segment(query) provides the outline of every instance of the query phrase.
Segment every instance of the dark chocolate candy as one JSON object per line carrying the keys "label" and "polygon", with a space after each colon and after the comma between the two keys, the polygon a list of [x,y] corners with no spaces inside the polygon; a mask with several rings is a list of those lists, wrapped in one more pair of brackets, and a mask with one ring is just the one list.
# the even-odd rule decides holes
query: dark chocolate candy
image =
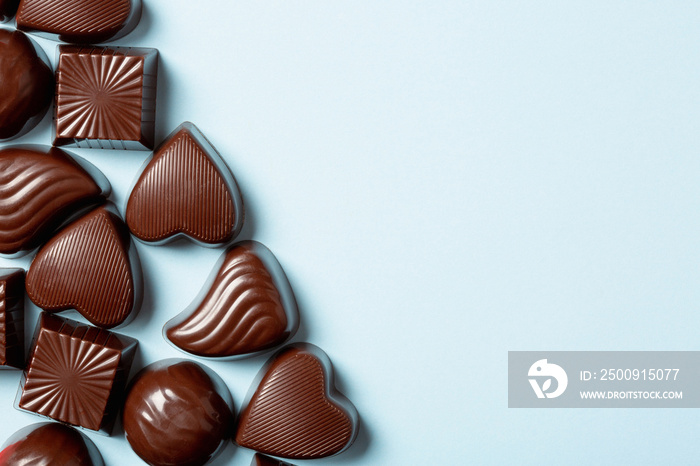
{"label": "dark chocolate candy", "polygon": [[[36,126],[46,113],[54,94],[54,80],[53,73],[43,52],[24,33],[0,28],[0,141],[12,139],[23,135]],[[4,5],[0,0],[0,8]]]}
{"label": "dark chocolate candy", "polygon": [[105,177],[93,166],[84,161],[70,156],[60,149],[37,147],[13,147],[0,150],[0,254],[16,256],[25,254],[46,241],[58,226],[79,210],[102,201],[110,193],[110,187]]}
{"label": "dark chocolate candy", "polygon": [[10,367],[24,369],[24,316],[25,274],[23,269],[16,269],[0,268],[0,367]]}
{"label": "dark chocolate candy", "polygon": [[74,43],[91,44],[110,41],[120,38],[132,31],[138,23],[141,17],[141,0],[21,0],[16,19],[18,29],[28,32],[39,34],[51,39]]}
{"label": "dark chocolate candy", "polygon": [[137,346],[137,341],[128,337],[46,313],[42,313],[35,333],[34,344],[19,390],[17,407],[58,421],[109,434],[117,413]]}
{"label": "dark chocolate candy", "polygon": [[97,448],[91,440],[77,430],[65,425],[57,423],[41,423],[28,426],[18,431],[9,438],[0,452],[0,465],[5,466],[103,466],[104,462]]}
{"label": "dark chocolate candy", "polygon": [[61,230],[39,250],[28,271],[26,286],[28,296],[38,306],[47,311],[56,312],[74,309],[95,325],[106,328],[111,328],[129,322],[139,309],[142,295],[142,277],[138,256],[125,224],[110,206],[101,206],[76,220]]}
{"label": "dark chocolate candy", "polygon": [[249,395],[239,417],[235,440],[236,444],[270,455],[294,459],[309,459],[326,457],[340,453],[349,447],[355,439],[359,428],[359,417],[355,408],[350,401],[337,391],[334,385],[332,365],[326,354],[319,348],[310,344],[295,344],[283,348],[268,361],[258,375],[259,385]]}
{"label": "dark chocolate candy", "polygon": [[153,148],[155,125],[157,71],[158,54],[156,49],[114,47],[116,48],[95,47],[61,46],[58,63],[54,125],[55,129],[54,145],[90,148],[144,150]]}
{"label": "dark chocolate candy", "polygon": [[14,16],[18,6],[19,0],[0,0],[0,23],[8,21]]}
{"label": "dark chocolate candy", "polygon": [[298,327],[298,310],[291,287],[281,266],[270,250],[260,243],[253,241],[245,241],[233,245],[222,255],[203,291],[188,309],[165,325],[164,334],[167,340],[183,351],[202,357],[229,358],[254,354],[282,344],[294,334]]}
{"label": "dark chocolate candy", "polygon": [[230,242],[239,234],[244,222],[244,209],[241,194],[230,170],[214,148],[192,123],[186,122],[175,130],[159,147],[145,165],[128,199],[125,218],[132,233],[141,240],[154,243],[165,242],[181,234],[204,245],[216,246]]}
{"label": "dark chocolate candy", "polygon": [[153,466],[186,466],[203,465],[215,457],[223,448],[230,435],[233,421],[233,406],[230,394],[223,381],[211,370],[192,361],[168,359],[149,365],[138,374],[131,383],[123,409],[123,425],[126,438],[133,449],[144,461]]}
{"label": "dark chocolate candy", "polygon": [[257,453],[256,453],[253,458],[250,466],[295,466],[291,464],[286,462],[285,462]]}

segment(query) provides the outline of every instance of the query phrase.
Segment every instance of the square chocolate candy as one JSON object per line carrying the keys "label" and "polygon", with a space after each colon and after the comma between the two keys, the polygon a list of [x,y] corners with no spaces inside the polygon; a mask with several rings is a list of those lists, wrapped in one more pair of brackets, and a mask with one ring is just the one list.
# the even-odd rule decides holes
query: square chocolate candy
{"label": "square chocolate candy", "polygon": [[23,269],[0,268],[0,368],[13,368],[22,369],[24,365],[24,314],[25,274]]}
{"label": "square chocolate candy", "polygon": [[138,342],[128,337],[46,313],[42,313],[34,338],[34,345],[21,382],[16,407],[65,423],[106,434],[110,433],[118,410],[123,398],[124,390]]}
{"label": "square chocolate candy", "polygon": [[66,45],[60,46],[56,78],[56,101],[54,119],[54,145],[90,148],[137,150],[152,150],[154,145],[158,53],[156,49],[119,47],[85,47]]}

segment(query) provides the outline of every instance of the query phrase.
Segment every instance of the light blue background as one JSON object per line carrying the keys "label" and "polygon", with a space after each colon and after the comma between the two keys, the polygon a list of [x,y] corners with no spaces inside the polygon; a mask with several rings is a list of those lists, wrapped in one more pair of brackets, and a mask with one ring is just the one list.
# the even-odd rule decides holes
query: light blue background
{"label": "light blue background", "polygon": [[[323,347],[334,362],[342,390],[354,401],[364,420],[360,439],[346,454],[314,464],[418,464],[695,463],[700,454],[697,410],[508,410],[507,405],[507,350],[698,350],[700,260],[700,86],[700,3],[688,1],[388,1],[298,2],[147,0],[143,24],[119,43],[159,48],[161,57],[157,134],[162,138],[185,119],[195,122],[225,157],[243,189],[251,221],[244,234],[268,244],[286,269],[301,306],[303,326],[299,337]],[[197,293],[220,252],[189,245],[150,247],[138,244],[148,282],[146,306],[139,318],[121,332],[139,338],[143,363],[178,355],[160,337],[161,324],[184,308]],[[146,153],[78,151],[109,175],[120,207]],[[238,407],[264,357],[246,361],[209,364],[228,382]],[[0,399],[4,399],[0,439],[38,419],[11,409],[19,374],[1,372]],[[123,438],[92,436],[110,466],[138,463]],[[217,464],[248,464],[251,452],[230,446]],[[49,142],[47,120],[21,142]],[[52,56],[55,43],[41,41]],[[28,259],[0,264],[29,264]]]}

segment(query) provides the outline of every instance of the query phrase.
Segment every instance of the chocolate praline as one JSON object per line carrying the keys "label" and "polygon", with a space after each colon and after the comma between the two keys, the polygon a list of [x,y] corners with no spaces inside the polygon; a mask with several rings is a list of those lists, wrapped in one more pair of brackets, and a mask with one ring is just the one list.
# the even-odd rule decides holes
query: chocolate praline
{"label": "chocolate praline", "polygon": [[87,437],[71,427],[57,423],[41,423],[28,426],[16,432],[5,443],[0,453],[0,465],[7,466],[31,465],[42,466],[102,466],[104,462],[96,446]]}
{"label": "chocolate praline", "polygon": [[233,418],[233,403],[228,389],[218,375],[209,369],[192,361],[177,359],[167,359],[149,365],[134,378],[128,391],[123,410],[123,425],[126,439],[139,457],[152,466],[194,466],[207,464],[222,450],[231,433]]}
{"label": "chocolate praline", "polygon": [[54,94],[54,80],[53,73],[46,58],[39,55],[41,49],[37,46],[22,32],[0,29],[0,141],[12,139],[21,136],[36,126],[46,112]]}

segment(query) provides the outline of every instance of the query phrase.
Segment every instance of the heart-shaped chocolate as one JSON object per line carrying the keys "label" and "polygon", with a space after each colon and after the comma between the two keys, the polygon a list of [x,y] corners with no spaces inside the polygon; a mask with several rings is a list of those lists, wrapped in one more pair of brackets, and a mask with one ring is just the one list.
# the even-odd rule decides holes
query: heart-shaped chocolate
{"label": "heart-shaped chocolate", "polygon": [[239,417],[235,441],[239,445],[265,454],[293,459],[309,459],[326,457],[340,453],[349,447],[356,437],[359,427],[359,417],[355,408],[334,386],[332,365],[326,354],[318,347],[306,343],[287,346],[274,355],[266,364],[258,375],[260,381],[255,391],[251,393]]}
{"label": "heart-shaped chocolate", "polygon": [[188,309],[165,325],[164,334],[169,341],[181,350],[201,357],[230,358],[251,355],[282,344],[294,334],[298,327],[298,314],[296,302],[291,287],[281,266],[270,250],[260,243],[253,241],[244,241],[233,245],[222,255],[202,293]]}
{"label": "heart-shaped chocolate", "polygon": [[[79,210],[100,201],[109,194],[110,188],[106,178],[94,167],[84,162],[86,169],[62,150],[54,148],[49,149],[12,147],[0,151],[0,254],[14,255],[18,256],[35,248],[48,239],[49,235],[64,221]],[[86,168],[96,176],[97,181],[87,172]]]}
{"label": "heart-shaped chocolate", "polygon": [[88,44],[93,44],[117,39],[127,34],[137,26],[141,16],[141,0],[21,0],[16,17],[17,28],[26,32],[38,33],[52,39],[59,39],[64,42]]}
{"label": "heart-shaped chocolate", "polygon": [[242,198],[234,178],[229,169],[213,147],[192,123],[184,123],[173,132],[148,161],[135,184],[128,200],[125,217],[130,230],[138,238],[146,242],[157,243],[164,242],[182,234],[204,245],[216,246],[227,243],[235,238],[243,227],[244,213]]}
{"label": "heart-shaped chocolate", "polygon": [[95,325],[105,328],[121,325],[135,315],[140,305],[142,282],[139,260],[126,227],[120,217],[105,205],[97,208],[67,226],[39,250],[28,271],[26,281],[27,294],[36,305],[50,312],[74,309]]}

